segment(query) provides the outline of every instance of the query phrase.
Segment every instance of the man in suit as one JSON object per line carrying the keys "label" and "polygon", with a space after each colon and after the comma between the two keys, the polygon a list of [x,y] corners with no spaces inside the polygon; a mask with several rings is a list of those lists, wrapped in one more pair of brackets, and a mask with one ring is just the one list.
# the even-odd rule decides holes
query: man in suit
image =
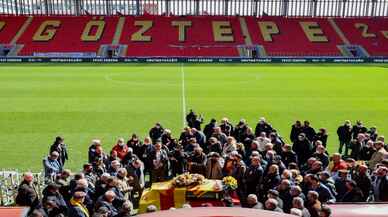
{"label": "man in suit", "polygon": [[373,190],[374,194],[375,202],[384,202],[388,201],[388,178],[387,174],[388,172],[388,168],[384,167],[379,167],[376,171],[376,178],[374,182],[373,183]]}
{"label": "man in suit", "polygon": [[351,122],[348,120],[346,120],[344,124],[337,129],[337,133],[339,141],[339,151],[337,151],[341,154],[344,154],[342,153],[343,149],[343,146],[345,146],[345,155],[348,156],[348,148],[349,148],[352,137],[352,129]]}

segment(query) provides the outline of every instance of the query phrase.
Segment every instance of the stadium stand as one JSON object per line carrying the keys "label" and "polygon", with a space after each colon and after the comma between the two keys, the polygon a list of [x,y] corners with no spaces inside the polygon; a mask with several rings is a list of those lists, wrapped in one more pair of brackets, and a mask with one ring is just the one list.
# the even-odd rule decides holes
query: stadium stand
{"label": "stadium stand", "polygon": [[340,29],[342,30],[348,41],[348,43],[362,46],[371,56],[386,56],[388,49],[388,24],[386,19],[367,19],[364,18],[360,19],[337,19],[335,20]]}
{"label": "stadium stand", "polygon": [[287,57],[310,56],[331,57],[340,56],[355,57],[388,56],[388,24],[387,19],[341,18],[317,18],[251,17],[229,16],[158,16],[144,15],[142,16],[36,16],[32,17],[20,16],[0,16],[0,44],[7,49],[16,48],[11,51],[4,52],[4,56],[64,56],[139,57],[265,57],[278,56]]}

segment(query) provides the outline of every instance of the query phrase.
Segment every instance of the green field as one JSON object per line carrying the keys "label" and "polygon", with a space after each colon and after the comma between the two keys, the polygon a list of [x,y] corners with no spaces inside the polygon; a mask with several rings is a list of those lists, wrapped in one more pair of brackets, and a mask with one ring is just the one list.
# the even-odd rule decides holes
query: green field
{"label": "green field", "polygon": [[225,116],[235,123],[241,118],[245,118],[253,129],[260,116],[265,116],[287,141],[291,124],[298,119],[308,119],[316,129],[326,127],[329,131],[329,150],[333,153],[337,148],[336,128],[346,119],[362,119],[367,126],[376,125],[381,134],[388,133],[388,69],[381,65],[197,65],[30,65],[0,65],[0,168],[6,169],[11,168],[38,170],[42,168],[42,159],[56,135],[64,136],[69,147],[70,157],[67,167],[77,171],[87,159],[87,149],[91,140],[95,138],[101,138],[107,152],[118,137],[128,138],[134,132],[144,137],[155,122],[160,121],[164,127],[172,129],[177,136],[183,125],[183,103],[187,110],[191,108],[204,115],[206,123],[213,117],[220,119]]}

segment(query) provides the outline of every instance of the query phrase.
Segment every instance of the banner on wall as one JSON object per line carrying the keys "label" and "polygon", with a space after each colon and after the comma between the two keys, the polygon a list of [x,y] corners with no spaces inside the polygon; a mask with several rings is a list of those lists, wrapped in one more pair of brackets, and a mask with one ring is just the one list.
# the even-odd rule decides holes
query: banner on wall
{"label": "banner on wall", "polygon": [[163,57],[159,58],[152,57],[152,58],[84,58],[61,58],[57,57],[53,58],[47,57],[9,57],[5,58],[0,58],[0,63],[248,63],[246,64],[253,63],[339,63],[337,64],[346,63],[350,63],[354,64],[361,63],[388,63],[388,58],[184,58],[180,57],[172,58]]}

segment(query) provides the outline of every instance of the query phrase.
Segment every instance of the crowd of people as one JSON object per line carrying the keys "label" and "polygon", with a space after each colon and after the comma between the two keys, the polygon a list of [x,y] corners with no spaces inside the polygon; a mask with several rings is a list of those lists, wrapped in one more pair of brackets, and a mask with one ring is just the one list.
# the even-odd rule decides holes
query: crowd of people
{"label": "crowd of people", "polygon": [[[18,205],[31,207],[29,215],[35,217],[59,217],[63,216],[76,217],[104,216],[109,217],[130,216],[137,207],[143,190],[155,182],[165,181],[185,172],[202,174],[208,179],[221,179],[226,176],[232,176],[238,181],[238,187],[235,192],[242,207],[288,213],[304,217],[330,217],[331,211],[325,204],[339,202],[374,202],[388,201],[388,151],[383,136],[377,134],[376,127],[367,128],[358,120],[354,126],[348,120],[337,129],[339,147],[338,152],[329,155],[326,149],[328,134],[324,127],[316,131],[308,121],[297,121],[291,126],[290,144],[286,143],[273,126],[262,117],[253,130],[244,119],[234,125],[225,117],[218,123],[214,118],[202,128],[203,118],[192,111],[186,117],[188,125],[177,139],[158,122],[150,129],[149,135],[141,140],[135,133],[126,141],[121,137],[106,153],[100,140],[93,140],[88,151],[88,163],[84,164],[82,172],[73,174],[64,167],[68,159],[67,148],[63,138],[57,137],[52,145],[48,156],[43,162],[47,186],[42,193],[43,197],[39,198],[34,183],[34,179],[31,173],[26,173],[19,187],[16,201]],[[148,211],[156,211],[155,206],[150,206]],[[224,202],[228,205],[234,205],[229,201]]]}

